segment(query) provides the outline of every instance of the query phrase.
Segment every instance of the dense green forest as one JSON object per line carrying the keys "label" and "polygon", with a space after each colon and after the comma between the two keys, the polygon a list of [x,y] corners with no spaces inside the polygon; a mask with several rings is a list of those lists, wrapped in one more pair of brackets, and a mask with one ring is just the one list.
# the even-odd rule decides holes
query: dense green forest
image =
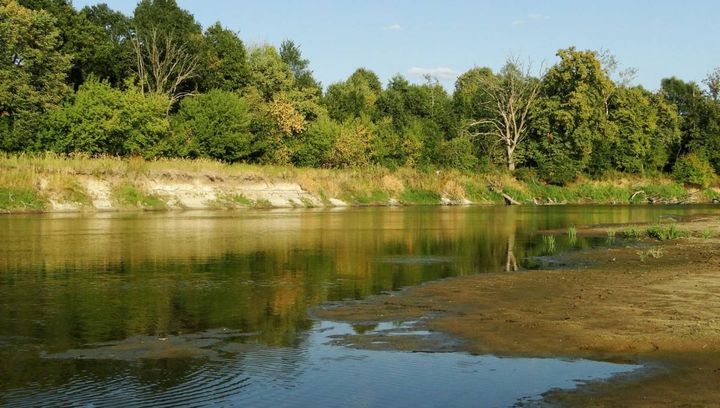
{"label": "dense green forest", "polygon": [[542,71],[519,59],[510,59],[499,72],[477,66],[459,76],[451,95],[432,76],[419,86],[397,74],[384,87],[375,72],[360,67],[344,81],[324,87],[315,79],[299,47],[288,39],[277,48],[267,44],[246,46],[236,33],[217,23],[204,30],[191,13],[178,7],[175,0],[141,0],[130,17],[101,4],[76,10],[69,0],[0,0],[0,150],[11,153],[51,151],[64,154],[158,157],[211,158],[223,161],[333,168],[375,165],[391,168],[410,167],[425,169],[450,168],[479,171],[505,167],[518,175],[561,185],[583,174],[595,177],[614,172],[642,174],[670,172],[681,182],[705,186],[713,184],[720,169],[720,69],[711,73],[702,85],[672,77],[663,80],[657,93],[630,84],[628,76],[618,72],[616,59],[606,53],[568,47],[557,52],[558,62]]}

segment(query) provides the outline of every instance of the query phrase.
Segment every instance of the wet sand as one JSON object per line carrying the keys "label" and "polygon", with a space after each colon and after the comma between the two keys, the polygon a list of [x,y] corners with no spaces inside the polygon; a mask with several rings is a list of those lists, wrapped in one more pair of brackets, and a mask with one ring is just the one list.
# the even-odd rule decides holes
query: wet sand
{"label": "wet sand", "polygon": [[[345,343],[360,347],[381,346],[409,350],[464,350],[472,353],[510,356],[579,357],[606,361],[642,363],[648,367],[638,373],[608,382],[589,383],[572,392],[549,392],[544,402],[572,406],[716,406],[720,404],[720,238],[709,239],[693,238],[663,242],[644,240],[618,248],[581,251],[563,256],[563,261],[576,266],[555,270],[542,270],[478,275],[435,282],[388,295],[377,296],[362,302],[328,305],[312,312],[320,318],[359,324],[371,324],[376,322],[417,320],[417,329],[429,330],[438,335],[422,337],[402,336],[387,336],[382,343],[372,336],[357,335],[344,339]],[[720,230],[720,220],[703,219],[681,225],[693,231]],[[657,257],[638,254],[652,249]]]}

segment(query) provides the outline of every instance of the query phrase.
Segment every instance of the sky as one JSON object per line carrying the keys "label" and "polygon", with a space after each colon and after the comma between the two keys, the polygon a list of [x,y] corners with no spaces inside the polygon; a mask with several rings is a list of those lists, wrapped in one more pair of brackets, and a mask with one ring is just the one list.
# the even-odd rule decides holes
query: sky
{"label": "sky", "polygon": [[[699,82],[720,63],[720,25],[715,20],[720,13],[720,1],[704,0],[608,0],[604,1],[552,0],[433,0],[271,0],[255,1],[233,0],[178,0],[178,4],[191,12],[204,28],[219,21],[226,27],[236,31],[247,45],[267,43],[278,45],[285,39],[294,40],[310,63],[316,78],[326,85],[346,79],[356,68],[363,67],[374,70],[385,84],[393,75],[402,74],[415,83],[424,81],[423,74],[435,75],[448,89],[452,89],[456,76],[476,66],[487,66],[497,71],[510,55],[532,63],[536,70],[556,64],[558,49],[574,46],[580,49],[607,50],[618,58],[620,69],[637,68],[635,83],[652,90],[658,89],[662,78],[672,76]],[[110,7],[131,15],[137,0],[104,0]],[[73,0],[77,8],[99,2],[92,0]]]}

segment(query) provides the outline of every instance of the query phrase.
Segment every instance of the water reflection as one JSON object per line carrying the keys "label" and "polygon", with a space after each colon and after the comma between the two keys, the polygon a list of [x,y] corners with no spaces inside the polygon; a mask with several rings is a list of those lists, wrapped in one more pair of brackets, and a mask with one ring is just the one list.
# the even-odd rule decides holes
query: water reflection
{"label": "water reflection", "polygon": [[[363,209],[342,211],[279,211],[235,213],[105,214],[85,216],[0,216],[0,401],[14,389],[51,393],[78,376],[97,386],[107,380],[107,390],[119,378],[129,378],[152,390],[169,389],[184,381],[211,381],[202,374],[213,364],[223,364],[226,350],[215,350],[213,355],[181,354],[142,359],[137,365],[80,358],[72,353],[63,358],[45,359],[41,355],[61,356],[102,342],[121,347],[131,339],[168,338],[225,329],[238,333],[254,333],[228,347],[242,348],[252,344],[266,351],[249,356],[268,381],[280,381],[290,371],[282,364],[308,352],[306,340],[314,324],[307,316],[307,308],[331,300],[354,299],[446,277],[487,272],[514,271],[549,263],[539,230],[605,223],[652,222],[663,216],[717,213],[712,207],[492,207],[472,208]],[[603,244],[580,237],[572,244],[565,236],[557,236],[554,251]],[[231,359],[239,371],[248,362]]]}
{"label": "water reflection", "polygon": [[[408,353],[384,351],[355,350],[330,345],[332,338],[353,332],[348,325],[321,321],[296,348],[276,347],[236,342],[230,335],[214,332],[186,339],[196,347],[217,355],[213,358],[198,360],[169,359],[161,360],[120,361],[106,350],[107,346],[83,351],[87,356],[96,353],[97,358],[114,360],[109,364],[102,362],[107,369],[99,373],[82,360],[69,360],[76,366],[61,388],[16,389],[6,395],[6,406],[67,406],[79,403],[88,406],[184,406],[291,407],[302,406],[347,407],[357,406],[370,407],[397,406],[432,407],[445,406],[508,406],[537,399],[542,392],[552,388],[569,389],[586,380],[608,378],[616,374],[634,371],[639,366],[602,363],[583,360],[531,359],[503,359],[490,356],[472,356],[460,353]],[[58,361],[50,360],[48,366],[69,362],[58,357]],[[393,330],[399,327],[382,327],[377,330]],[[159,377],[159,373],[171,373],[170,377]]]}

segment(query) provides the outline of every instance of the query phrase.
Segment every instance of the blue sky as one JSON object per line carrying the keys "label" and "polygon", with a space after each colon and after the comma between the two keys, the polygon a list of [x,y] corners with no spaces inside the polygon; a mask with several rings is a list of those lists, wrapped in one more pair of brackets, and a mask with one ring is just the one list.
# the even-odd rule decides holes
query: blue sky
{"label": "blue sky", "polygon": [[[376,72],[384,82],[398,72],[419,83],[424,72],[435,73],[448,88],[452,87],[456,75],[476,66],[488,66],[497,70],[510,54],[547,65],[556,63],[555,51],[573,45],[582,49],[607,49],[619,59],[621,69],[632,67],[639,69],[635,82],[653,90],[659,87],[660,79],[674,75],[687,80],[701,81],[713,68],[720,65],[720,26],[715,20],[720,13],[720,1],[614,0],[598,2],[547,0],[482,1],[340,0],[275,0],[253,1],[217,0],[178,0],[180,6],[190,11],[204,27],[218,21],[237,32],[247,45],[267,42],[278,45],[283,39],[291,39],[300,45],[304,56],[310,60],[316,77],[325,85],[345,79],[358,67],[366,67]],[[112,8],[131,14],[137,1],[132,0],[105,0]],[[77,8],[98,2],[91,0],[74,0]]]}

